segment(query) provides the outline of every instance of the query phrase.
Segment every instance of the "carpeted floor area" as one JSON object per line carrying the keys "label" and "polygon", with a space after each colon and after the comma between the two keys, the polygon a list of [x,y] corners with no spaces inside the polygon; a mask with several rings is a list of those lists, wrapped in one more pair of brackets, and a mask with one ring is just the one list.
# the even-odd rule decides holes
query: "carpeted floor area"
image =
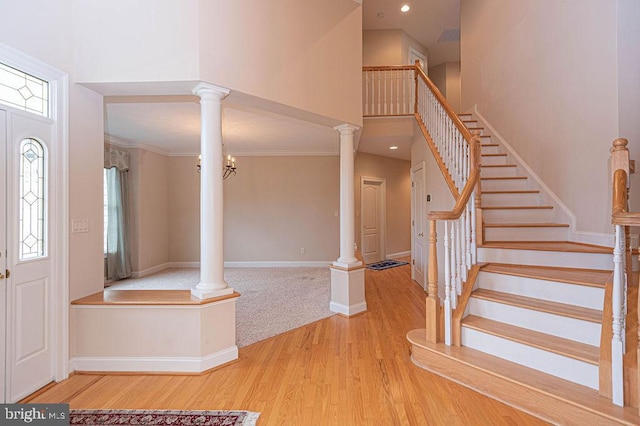
{"label": "carpeted floor area", "polygon": [[[243,347],[335,314],[329,310],[330,296],[330,269],[326,268],[225,268],[225,280],[233,289],[241,294],[236,307],[236,335],[238,347]],[[143,278],[120,280],[107,289],[122,290],[147,289],[190,289],[199,282],[199,269],[189,268],[172,268]]]}

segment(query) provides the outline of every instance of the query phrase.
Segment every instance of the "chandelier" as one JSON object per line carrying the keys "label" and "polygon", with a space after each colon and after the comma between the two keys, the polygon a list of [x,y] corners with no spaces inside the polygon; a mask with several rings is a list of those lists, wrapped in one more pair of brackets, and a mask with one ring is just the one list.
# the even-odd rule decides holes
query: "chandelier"
{"label": "chandelier", "polygon": [[[223,169],[223,180],[227,179],[230,175],[236,175],[236,165],[235,158],[230,155],[228,155],[226,160],[226,164],[224,164]],[[200,173],[201,171],[201,155],[198,155],[198,161],[196,166],[197,168],[197,172]]]}

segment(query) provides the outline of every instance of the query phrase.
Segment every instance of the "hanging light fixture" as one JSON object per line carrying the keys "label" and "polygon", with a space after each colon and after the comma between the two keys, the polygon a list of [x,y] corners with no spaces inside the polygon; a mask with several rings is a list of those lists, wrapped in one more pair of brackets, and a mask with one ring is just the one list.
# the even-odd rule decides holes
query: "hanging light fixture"
{"label": "hanging light fixture", "polygon": [[[236,165],[235,158],[230,155],[228,155],[225,163],[223,169],[223,180],[227,179],[230,176],[236,174]],[[199,155],[197,165],[196,164],[197,169],[197,173],[201,173],[201,155]]]}

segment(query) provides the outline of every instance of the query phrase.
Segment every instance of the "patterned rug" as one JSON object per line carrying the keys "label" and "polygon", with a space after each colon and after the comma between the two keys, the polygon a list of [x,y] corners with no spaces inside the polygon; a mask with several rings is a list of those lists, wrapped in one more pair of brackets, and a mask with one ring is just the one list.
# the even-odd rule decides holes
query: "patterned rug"
{"label": "patterned rug", "polygon": [[192,425],[205,426],[255,426],[259,413],[244,411],[201,411],[147,410],[70,410],[70,425],[111,425],[130,426],[135,425],[188,426]]}
{"label": "patterned rug", "polygon": [[386,260],[367,265],[367,269],[376,270],[383,270],[399,266],[407,265],[408,263],[406,262],[394,260]]}

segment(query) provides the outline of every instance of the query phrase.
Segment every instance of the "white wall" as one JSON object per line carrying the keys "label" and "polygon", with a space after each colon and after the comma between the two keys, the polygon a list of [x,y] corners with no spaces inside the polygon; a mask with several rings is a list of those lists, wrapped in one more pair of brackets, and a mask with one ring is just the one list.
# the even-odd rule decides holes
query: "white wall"
{"label": "white wall", "polygon": [[577,231],[609,234],[610,228],[608,152],[612,142],[618,135],[618,120],[617,27],[616,2],[593,0],[560,2],[553,0],[528,1],[522,0],[461,0],[461,17],[462,110],[466,110],[477,104],[480,111],[497,129],[542,179],[577,216]]}
{"label": "white wall", "polygon": [[424,46],[401,30],[398,29],[394,30],[366,30],[362,32],[362,66],[409,65],[409,48],[411,47],[425,56],[427,56],[427,50]]}

